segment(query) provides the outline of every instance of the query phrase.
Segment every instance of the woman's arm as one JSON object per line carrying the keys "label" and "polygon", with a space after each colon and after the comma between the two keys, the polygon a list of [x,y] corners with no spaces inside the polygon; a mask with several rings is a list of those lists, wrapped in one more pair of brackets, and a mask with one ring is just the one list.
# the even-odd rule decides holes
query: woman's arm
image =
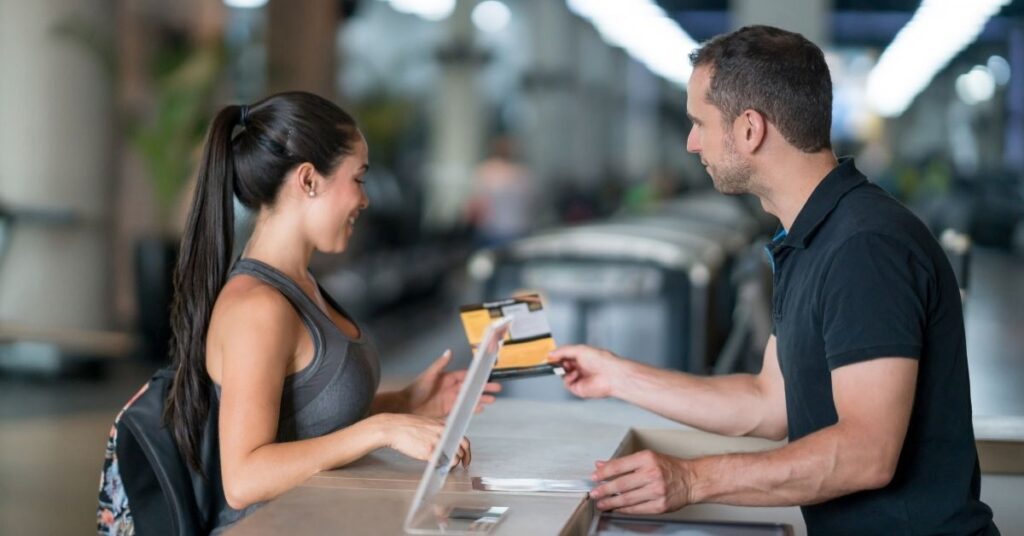
{"label": "woman's arm", "polygon": [[219,436],[222,477],[226,499],[232,508],[240,509],[257,502],[268,500],[301,483],[319,471],[348,464],[381,447],[391,447],[417,459],[427,459],[440,436],[441,424],[430,419],[382,413],[321,437],[285,443],[275,443],[283,385],[304,327],[286,298],[271,289],[258,287],[216,309],[208,338],[208,363],[220,368],[210,373],[220,380]]}
{"label": "woman's arm", "polygon": [[375,397],[372,403],[369,411],[370,415],[374,415],[384,413],[410,413],[408,396],[405,389],[398,391],[378,392]]}

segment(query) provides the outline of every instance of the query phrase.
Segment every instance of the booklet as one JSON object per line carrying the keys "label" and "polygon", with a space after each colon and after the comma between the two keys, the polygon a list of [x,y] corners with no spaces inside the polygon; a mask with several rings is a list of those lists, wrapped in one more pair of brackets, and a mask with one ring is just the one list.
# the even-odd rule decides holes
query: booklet
{"label": "booklet", "polygon": [[506,336],[498,356],[497,362],[490,376],[491,380],[519,378],[551,374],[564,374],[564,369],[548,362],[548,354],[556,348],[540,296],[536,294],[529,294],[493,302],[461,306],[460,315],[469,343],[475,352],[488,325],[499,318],[512,318],[510,329]]}

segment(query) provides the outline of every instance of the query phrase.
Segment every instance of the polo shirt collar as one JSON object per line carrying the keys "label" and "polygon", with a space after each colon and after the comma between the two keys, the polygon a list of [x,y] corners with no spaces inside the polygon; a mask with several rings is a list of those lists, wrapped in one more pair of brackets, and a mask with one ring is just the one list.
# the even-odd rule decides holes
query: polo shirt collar
{"label": "polo shirt collar", "polygon": [[839,164],[831,171],[825,177],[812,193],[794,221],[792,228],[788,230],[781,245],[805,249],[816,232],[844,195],[854,188],[867,182],[866,177],[855,167],[853,158],[849,157],[839,158]]}

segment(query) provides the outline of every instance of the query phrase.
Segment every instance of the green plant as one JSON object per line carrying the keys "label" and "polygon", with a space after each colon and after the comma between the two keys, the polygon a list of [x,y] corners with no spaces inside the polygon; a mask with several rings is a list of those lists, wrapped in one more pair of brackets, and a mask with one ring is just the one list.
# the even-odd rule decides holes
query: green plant
{"label": "green plant", "polygon": [[127,126],[128,138],[143,160],[154,185],[159,206],[160,220],[166,224],[171,217],[175,206],[196,165],[197,150],[201,144],[211,110],[218,80],[223,64],[223,47],[210,45],[180,51],[177,58],[170,61],[168,66],[158,69],[154,76],[155,101],[152,113],[145,118],[136,118]]}

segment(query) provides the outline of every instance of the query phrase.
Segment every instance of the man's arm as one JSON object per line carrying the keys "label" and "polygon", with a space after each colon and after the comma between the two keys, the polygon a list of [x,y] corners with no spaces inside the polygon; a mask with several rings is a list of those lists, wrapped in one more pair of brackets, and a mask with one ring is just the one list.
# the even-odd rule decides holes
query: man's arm
{"label": "man's arm", "polygon": [[609,352],[585,346],[567,346],[554,351],[551,360],[561,362],[568,371],[563,382],[572,393],[584,398],[598,398],[613,396],[681,423],[714,433],[734,436],[747,435],[776,439],[785,438],[787,430],[786,411],[782,377],[776,353],[776,341],[773,335],[767,343],[761,372],[755,375],[741,374],[707,377],[660,369],[617,357]]}
{"label": "man's arm", "polygon": [[878,358],[837,368],[832,373],[833,395],[838,417],[838,422],[775,450],[761,453],[720,455],[690,460],[679,459],[647,451],[601,464],[594,475],[596,480],[611,480],[592,491],[600,509],[615,509],[624,513],[657,513],[677,509],[688,504],[703,502],[758,506],[772,506],[813,504],[858,491],[883,487],[890,481],[895,471],[909,423],[915,393],[918,360],[905,358]]}

